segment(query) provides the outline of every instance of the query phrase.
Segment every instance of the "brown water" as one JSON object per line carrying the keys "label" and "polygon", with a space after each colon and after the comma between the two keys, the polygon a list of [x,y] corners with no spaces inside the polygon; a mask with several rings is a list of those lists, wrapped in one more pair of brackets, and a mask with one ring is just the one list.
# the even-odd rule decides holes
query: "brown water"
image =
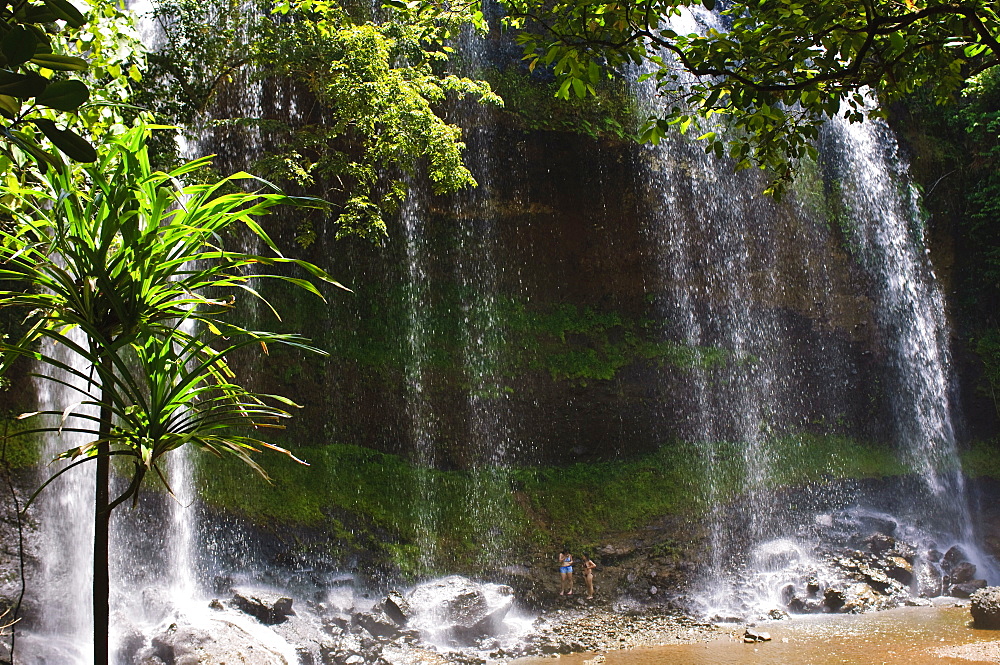
{"label": "brown water", "polygon": [[[769,642],[746,644],[733,638],[725,638],[706,643],[659,646],[606,653],[605,665],[828,665],[848,663],[852,665],[919,665],[951,663],[967,665],[973,662],[1000,663],[1000,645],[978,648],[978,655],[964,658],[937,653],[941,650],[965,645],[966,651],[974,651],[973,645],[1000,641],[1000,632],[971,629],[968,607],[909,607],[862,615],[817,615],[758,625],[758,630],[768,631],[773,639]],[[581,665],[594,660],[594,654],[575,654],[558,658],[559,665]],[[553,665],[551,659],[520,659],[516,665]],[[734,635],[743,633],[741,628]]]}

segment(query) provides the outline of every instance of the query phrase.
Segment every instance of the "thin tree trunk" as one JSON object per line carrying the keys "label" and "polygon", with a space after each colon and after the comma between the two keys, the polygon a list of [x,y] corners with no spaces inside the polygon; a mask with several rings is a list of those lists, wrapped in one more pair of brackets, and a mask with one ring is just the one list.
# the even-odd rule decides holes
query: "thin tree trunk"
{"label": "thin tree trunk", "polygon": [[100,415],[99,436],[102,442],[98,446],[94,523],[94,554],[93,565],[94,665],[109,665],[109,601],[110,587],[109,564],[109,531],[110,513],[109,509],[110,447],[106,440],[110,434],[112,419],[111,409],[102,401]]}

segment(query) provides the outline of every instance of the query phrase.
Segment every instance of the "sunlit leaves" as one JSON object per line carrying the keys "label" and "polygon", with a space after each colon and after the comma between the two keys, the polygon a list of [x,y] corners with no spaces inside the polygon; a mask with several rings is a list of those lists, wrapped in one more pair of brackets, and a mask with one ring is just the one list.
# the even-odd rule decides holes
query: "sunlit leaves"
{"label": "sunlit leaves", "polygon": [[[839,0],[730,3],[714,16],[715,3],[698,0],[645,0],[586,3],[564,0],[542,3],[537,0],[506,0],[510,25],[521,31],[516,38],[531,69],[548,65],[560,81],[557,95],[589,94],[594,63],[609,74],[626,74],[643,62],[650,69],[643,77],[656,83],[658,95],[679,102],[663,108],[662,117],[680,130],[714,117],[728,125],[729,138],[705,138],[709,151],[718,154],[724,141],[741,168],[751,164],[771,170],[777,192],[796,158],[808,154],[819,125],[827,118],[842,113],[853,122],[881,112],[866,96],[889,102],[922,87],[930,90],[939,103],[952,100],[969,73],[995,66],[1000,56],[1000,28],[995,3],[973,0],[957,3],[880,1],[860,4]],[[663,137],[655,123],[648,123],[641,138],[654,142]],[[734,141],[751,144],[747,149],[738,148]],[[670,22],[673,16],[683,17],[675,25]]]}
{"label": "sunlit leaves", "polygon": [[[399,183],[424,165],[436,192],[450,192],[475,183],[462,161],[462,130],[444,120],[442,110],[446,101],[466,98],[486,103],[501,103],[486,83],[454,75],[447,64],[454,54],[452,39],[467,25],[481,31],[488,27],[478,3],[436,3],[423,0],[394,0],[365,17],[332,0],[289,0],[233,12],[228,2],[195,0],[163,0],[157,13],[166,30],[167,47],[150,57],[155,67],[149,79],[151,103],[179,121],[190,122],[211,105],[215,95],[246,80],[287,81],[307,90],[319,103],[289,122],[233,117],[225,125],[255,126],[269,135],[273,145],[253,167],[267,177],[312,188],[336,204],[332,210],[339,234],[351,233],[379,239],[384,235],[384,216],[397,208],[401,200]],[[161,94],[166,85],[174,94]],[[164,106],[164,97],[175,100]]]}
{"label": "sunlit leaves", "polygon": [[[184,178],[209,163],[205,157],[165,173],[151,171],[145,145],[147,130],[140,126],[100,150],[92,165],[48,170],[36,187],[24,188],[12,177],[0,189],[0,212],[10,222],[0,230],[0,277],[6,290],[0,291],[0,307],[13,309],[24,318],[26,331],[20,340],[0,345],[0,372],[18,357],[29,357],[80,380],[79,394],[61,411],[48,413],[60,418],[57,426],[92,435],[84,445],[65,452],[63,457],[89,459],[110,443],[110,454],[134,458],[134,482],[119,501],[136,492],[146,471],[155,470],[165,454],[183,445],[193,445],[217,454],[233,454],[259,470],[250,454],[265,448],[282,451],[264,440],[257,429],[277,425],[293,404],[281,396],[259,395],[240,387],[228,362],[233,353],[250,346],[280,344],[315,352],[302,337],[243,329],[226,316],[243,298],[254,298],[271,308],[254,287],[254,280],[280,279],[317,296],[319,290],[308,280],[269,273],[269,266],[284,264],[303,268],[310,277],[333,282],[315,265],[283,257],[255,219],[279,205],[323,205],[320,201],[287,197],[243,173],[216,182],[184,185]],[[221,242],[227,230],[240,225],[258,238],[271,253],[252,254],[226,248]],[[68,349],[83,359],[86,368],[79,370],[52,353],[42,340]],[[113,424],[77,413],[81,404],[103,407],[112,415]],[[37,121],[48,132],[62,131],[47,121]],[[243,184],[263,187],[263,192],[242,191]],[[45,372],[43,378],[60,382],[56,372]],[[36,432],[53,431],[43,424]]]}

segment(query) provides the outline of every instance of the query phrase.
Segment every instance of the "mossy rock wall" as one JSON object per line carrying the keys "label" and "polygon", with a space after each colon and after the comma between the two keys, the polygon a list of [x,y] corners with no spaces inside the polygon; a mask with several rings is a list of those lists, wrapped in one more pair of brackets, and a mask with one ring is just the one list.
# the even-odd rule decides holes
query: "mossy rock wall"
{"label": "mossy rock wall", "polygon": [[[660,202],[647,178],[649,151],[630,144],[561,132],[526,131],[499,123],[471,128],[468,153],[481,187],[460,197],[438,198],[419,194],[383,246],[323,233],[307,253],[354,291],[329,290],[327,304],[304,295],[271,291],[289,330],[302,330],[332,355],[326,359],[273,350],[267,359],[249,361],[248,370],[260,389],[292,395],[303,407],[281,438],[289,446],[312,446],[340,440],[415,459],[421,455],[440,468],[467,468],[491,462],[492,448],[501,444],[516,463],[557,463],[636,456],[690,435],[691,373],[700,370],[730,383],[762,360],[720,343],[690,344],[678,331],[662,293],[663,242],[650,220]],[[750,273],[748,316],[777,320],[784,333],[779,352],[788,371],[773,398],[780,428],[798,431],[804,427],[887,440],[885,397],[879,386],[886,364],[863,275],[824,216],[802,204],[779,206],[765,200],[744,204],[761,235],[746,238],[746,248],[759,271]],[[709,205],[694,185],[679,194],[677,204],[693,223],[684,241],[697,247],[712,230],[703,220]],[[830,289],[817,303],[815,278],[801,271],[809,263],[822,264]],[[703,294],[700,307],[712,309],[716,282],[691,286]],[[820,358],[819,349],[840,359],[836,368]],[[682,173],[692,167],[680,160],[668,167]],[[433,453],[418,452],[431,441]],[[761,183],[744,177],[750,188]]]}

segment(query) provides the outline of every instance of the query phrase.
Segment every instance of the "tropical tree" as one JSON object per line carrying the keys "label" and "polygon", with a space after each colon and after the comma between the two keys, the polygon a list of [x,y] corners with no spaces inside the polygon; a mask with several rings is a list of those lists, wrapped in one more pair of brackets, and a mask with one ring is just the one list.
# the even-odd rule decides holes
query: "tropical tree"
{"label": "tropical tree", "polygon": [[[407,176],[423,164],[436,193],[453,192],[476,183],[463,161],[462,129],[445,118],[446,101],[469,98],[489,105],[502,103],[487,83],[456,75],[451,40],[463,29],[486,31],[482,12],[470,3],[450,12],[445,5],[425,13],[399,0],[377,9],[334,0],[265,0],[244,4],[236,11],[231,3],[214,0],[157,0],[153,14],[162,25],[163,43],[149,56],[150,68],[138,100],[153,108],[159,118],[198,128],[254,127],[267,137],[267,148],[250,169],[287,187],[305,187],[334,204],[326,213],[334,219],[338,235],[355,234],[379,240],[384,236],[386,219],[397,209],[407,192]],[[295,102],[296,112],[281,118],[253,113],[254,103],[231,108],[217,102],[235,89],[248,89],[253,84],[282,88]],[[311,229],[303,228],[300,237],[307,244]]]}
{"label": "tropical tree", "polygon": [[[85,444],[62,453],[75,466],[93,461],[96,467],[94,586],[94,663],[105,664],[108,658],[108,529],[111,510],[136,495],[149,472],[165,480],[160,466],[166,453],[188,444],[218,455],[233,454],[263,473],[250,455],[264,448],[290,453],[261,439],[259,429],[278,425],[293,404],[280,396],[255,394],[237,383],[227,359],[249,345],[284,344],[316,352],[302,337],[245,329],[232,320],[237,293],[262,300],[253,282],[271,276],[323,297],[309,280],[268,274],[267,267],[288,263],[304,269],[310,276],[336,284],[317,266],[281,255],[257,219],[279,205],[315,206],[321,201],[288,198],[243,172],[209,184],[183,185],[183,178],[209,164],[209,158],[198,159],[166,173],[152,171],[145,145],[150,129],[141,125],[98,149],[94,164],[48,169],[38,182],[26,187],[11,178],[0,191],[0,209],[7,220],[0,231],[0,279],[11,289],[0,291],[0,307],[20,310],[26,318],[26,331],[18,340],[1,344],[3,372],[19,357],[31,357],[44,368],[37,375],[79,392],[79,399],[62,410],[30,415],[55,417],[58,422],[42,422],[28,433],[75,431],[90,436]],[[110,498],[110,460],[115,455],[130,461],[131,479],[122,495]],[[265,256],[227,247],[239,225],[271,251]],[[80,362],[65,362],[52,350],[59,345],[69,350]],[[262,189],[253,193],[237,189],[248,182]]]}
{"label": "tropical tree", "polygon": [[[886,104],[922,87],[941,104],[955,98],[969,77],[1000,64],[1000,18],[997,3],[990,0],[817,0],[760,0],[733,2],[713,0],[614,0],[593,2],[521,0],[503,0],[530,67],[550,66],[561,81],[561,97],[592,95],[600,78],[639,64],[665,102],[661,112],[648,119],[640,138],[655,143],[672,128],[698,132],[708,151],[734,159],[738,169],[756,166],[771,170],[776,194],[790,177],[795,159],[815,154],[814,141],[824,120],[841,113],[852,121],[885,114]],[[720,131],[718,120],[725,120],[729,131]],[[883,105],[869,103],[870,94]]]}

